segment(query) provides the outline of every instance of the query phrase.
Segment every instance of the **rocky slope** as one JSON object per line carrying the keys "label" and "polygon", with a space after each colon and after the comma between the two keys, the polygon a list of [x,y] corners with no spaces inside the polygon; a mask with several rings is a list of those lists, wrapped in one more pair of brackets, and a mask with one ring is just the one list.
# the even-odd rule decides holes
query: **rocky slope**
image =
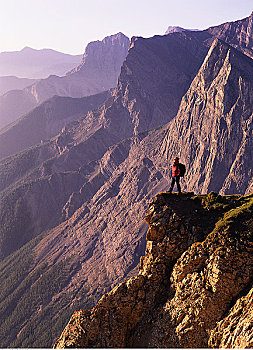
{"label": "rocky slope", "polygon": [[[56,95],[77,98],[93,95],[107,90],[113,88],[117,85],[117,81],[121,66],[127,54],[129,43],[129,39],[121,33],[107,37],[102,41],[93,42],[87,45],[81,64],[73,71],[68,75],[60,77],[54,74],[45,79],[43,79],[20,91],[11,91],[0,97],[0,128],[14,121],[19,117],[28,112],[33,108],[48,99]],[[22,95],[22,104],[17,98]]]}
{"label": "rocky slope", "polygon": [[55,74],[61,76],[66,74],[70,70],[80,63],[82,56],[80,55],[71,55],[62,53],[54,50],[48,49],[43,49],[39,50],[33,49],[29,47],[26,47],[19,51],[5,52],[0,52],[0,76],[14,75],[21,78],[39,79],[46,78],[51,74]]}
{"label": "rocky slope", "polygon": [[[76,311],[61,336],[55,344],[55,348],[78,347],[84,348],[99,347],[135,347],[197,348],[226,345],[233,347],[239,344],[249,348],[253,345],[250,330],[253,326],[246,304],[251,305],[253,261],[252,255],[253,243],[253,223],[252,219],[253,203],[253,196],[239,196],[222,197],[212,192],[207,196],[193,196],[193,194],[185,194],[181,196],[160,193],[149,206],[146,218],[149,228],[147,234],[147,246],[145,256],[141,258],[138,275],[117,286],[110,292],[104,295],[93,309]],[[240,317],[240,331],[236,322],[237,330],[233,334],[229,334],[229,327],[232,328],[236,310]]]}
{"label": "rocky slope", "polygon": [[63,97],[55,96],[38,106],[24,117],[19,119],[13,123],[0,130],[0,159],[1,159],[19,152],[37,144],[46,142],[50,139],[55,136],[68,124],[73,121],[86,116],[88,112],[96,109],[102,105],[111,95],[109,91],[107,91],[96,95],[80,98]]}

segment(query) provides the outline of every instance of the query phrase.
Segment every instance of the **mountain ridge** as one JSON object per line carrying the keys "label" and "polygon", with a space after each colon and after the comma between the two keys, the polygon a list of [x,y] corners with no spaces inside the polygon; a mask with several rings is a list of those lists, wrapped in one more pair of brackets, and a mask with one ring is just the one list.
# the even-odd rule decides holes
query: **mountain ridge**
{"label": "mountain ridge", "polygon": [[37,144],[46,142],[57,134],[72,121],[79,119],[83,116],[84,117],[89,111],[94,110],[102,105],[109,96],[111,92],[107,91],[99,94],[81,98],[61,97],[55,96],[41,104],[25,116],[8,125],[0,131],[0,159],[5,158],[13,154],[17,153]]}
{"label": "mountain ridge", "polygon": [[33,84],[36,80],[35,79],[19,78],[18,78],[14,76],[0,76],[0,95],[2,95],[8,92],[9,91],[20,89],[22,89],[28,86]]}
{"label": "mountain ridge", "polygon": [[226,42],[226,37],[229,37],[229,44],[234,47],[241,51],[246,55],[253,58],[253,41],[252,37],[253,27],[253,11],[250,16],[233,22],[228,22],[214,27],[210,27],[207,31],[216,37]]}

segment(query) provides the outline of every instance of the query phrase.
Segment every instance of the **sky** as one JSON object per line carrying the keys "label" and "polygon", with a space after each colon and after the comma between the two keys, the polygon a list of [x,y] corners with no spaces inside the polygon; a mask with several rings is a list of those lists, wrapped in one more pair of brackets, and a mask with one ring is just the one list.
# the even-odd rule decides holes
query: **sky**
{"label": "sky", "polygon": [[129,37],[136,36],[150,37],[157,34],[163,36],[168,26],[178,26],[188,29],[203,29],[229,21],[233,21],[249,16],[253,10],[253,0],[248,0],[0,0],[0,52],[7,51],[16,51],[28,46],[35,49],[50,48],[59,51],[72,54],[82,54],[90,41],[101,40],[106,36],[121,32]]}

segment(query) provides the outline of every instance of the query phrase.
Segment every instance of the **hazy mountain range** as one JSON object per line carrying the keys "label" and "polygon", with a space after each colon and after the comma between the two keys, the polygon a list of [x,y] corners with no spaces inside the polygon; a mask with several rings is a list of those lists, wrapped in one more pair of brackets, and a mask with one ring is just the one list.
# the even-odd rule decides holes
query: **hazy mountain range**
{"label": "hazy mountain range", "polygon": [[[251,37],[253,22],[253,14],[247,18],[201,31],[183,31],[146,39],[133,36],[128,50],[127,39],[122,35],[117,35],[115,50],[112,55],[108,54],[108,61],[118,53],[122,62],[116,88],[111,92],[91,97],[94,101],[57,97],[43,103],[25,117],[0,132],[0,143],[5,149],[0,162],[0,214],[1,297],[2,320],[0,330],[1,347],[49,347],[60,333],[74,309],[92,307],[105,292],[135,273],[146,246],[145,236],[147,227],[143,220],[150,200],[159,192],[169,188],[171,163],[176,154],[186,164],[187,172],[182,184],[183,190],[193,191],[197,193],[215,191],[225,194],[250,194],[253,188],[252,175],[252,145],[253,47]],[[62,127],[71,117],[71,108],[76,108],[72,121],[58,133],[55,123]],[[84,67],[91,67],[95,60],[89,62],[90,50],[83,60]],[[50,140],[46,122],[55,134]],[[82,66],[67,75],[81,74]],[[97,46],[103,48],[108,46],[106,42]],[[110,47],[114,41],[111,37],[108,41]],[[238,298],[239,289],[233,296]],[[68,103],[74,106],[67,110]],[[42,127],[37,128],[40,119]]]}
{"label": "hazy mountain range", "polygon": [[2,95],[9,91],[14,90],[21,90],[31,85],[37,81],[35,79],[19,78],[18,78],[14,76],[2,76],[4,77],[0,77],[0,95]]}
{"label": "hazy mountain range", "polygon": [[55,75],[52,75],[45,79],[40,80],[22,90],[18,90],[10,91],[0,97],[0,129],[22,116],[41,103],[50,98],[56,95],[60,96],[75,97],[83,97],[93,95],[107,90],[116,86],[121,66],[126,56],[129,45],[129,39],[121,33],[119,33],[106,38],[101,41],[96,41],[88,44],[81,62],[75,69],[65,76],[60,77]]}
{"label": "hazy mountain range", "polygon": [[50,49],[43,49],[39,50],[33,49],[29,47],[24,47],[21,51],[1,52],[0,55],[0,76],[15,76],[19,78],[23,78],[38,79],[46,78],[50,75],[53,74],[61,76],[66,74],[70,70],[80,63],[82,55],[72,55],[66,54]]}
{"label": "hazy mountain range", "polygon": [[51,138],[55,136],[68,124],[73,121],[85,116],[89,112],[101,106],[110,95],[110,91],[106,91],[99,94],[80,98],[76,98],[55,96],[38,106],[25,116],[8,125],[0,131],[0,159],[1,159],[26,149],[39,143],[45,143]]}

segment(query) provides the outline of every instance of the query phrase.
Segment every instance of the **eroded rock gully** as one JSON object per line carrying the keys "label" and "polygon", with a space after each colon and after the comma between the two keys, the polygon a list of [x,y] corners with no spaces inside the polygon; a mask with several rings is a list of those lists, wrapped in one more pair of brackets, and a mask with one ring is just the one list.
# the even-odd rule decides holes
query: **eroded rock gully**
{"label": "eroded rock gully", "polygon": [[55,344],[55,348],[76,347],[168,347],[249,347],[253,345],[252,332],[253,320],[250,311],[252,307],[252,273],[253,261],[252,257],[253,205],[253,196],[219,196],[212,192],[208,195],[194,196],[192,192],[179,196],[175,194],[159,193],[149,206],[146,218],[148,225],[146,255],[141,258],[138,275],[118,285],[110,292],[104,295],[93,309],[76,311],[60,337]]}

